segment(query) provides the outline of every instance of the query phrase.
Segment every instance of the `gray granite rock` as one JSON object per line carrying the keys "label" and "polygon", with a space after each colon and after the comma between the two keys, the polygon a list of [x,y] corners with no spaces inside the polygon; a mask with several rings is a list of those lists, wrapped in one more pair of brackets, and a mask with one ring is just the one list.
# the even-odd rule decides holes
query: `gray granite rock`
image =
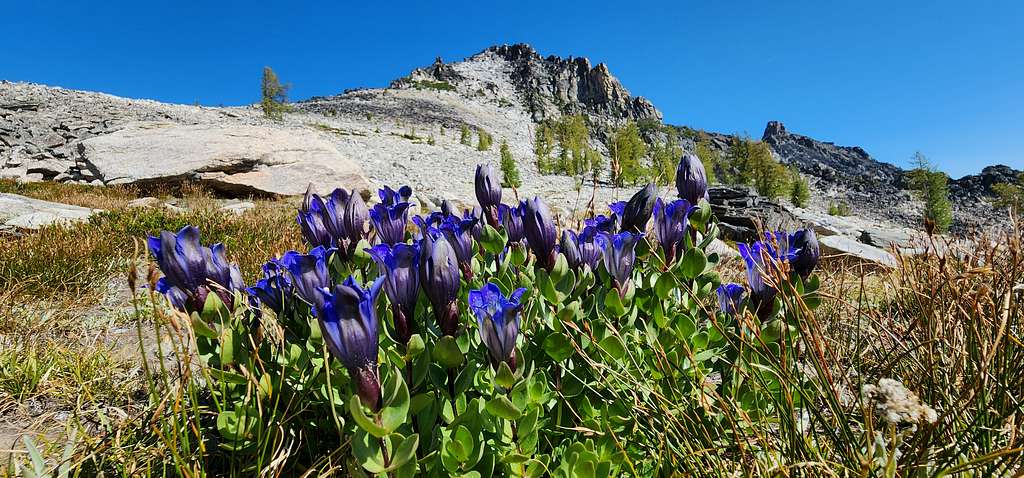
{"label": "gray granite rock", "polygon": [[35,230],[53,224],[64,224],[84,221],[100,210],[40,200],[14,194],[0,193],[0,223],[10,228]]}

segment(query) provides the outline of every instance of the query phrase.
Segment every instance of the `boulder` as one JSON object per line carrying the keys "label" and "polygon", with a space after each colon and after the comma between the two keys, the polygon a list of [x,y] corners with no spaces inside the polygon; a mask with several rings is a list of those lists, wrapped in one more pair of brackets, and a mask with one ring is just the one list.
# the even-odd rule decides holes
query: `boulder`
{"label": "boulder", "polygon": [[896,267],[896,259],[892,254],[882,249],[862,243],[850,237],[837,235],[819,237],[819,243],[823,253],[830,255],[839,255],[854,258],[861,261],[870,262],[890,267]]}
{"label": "boulder", "polygon": [[0,193],[0,223],[9,228],[36,230],[49,225],[61,223],[71,223],[84,221],[94,214],[101,211],[82,207],[40,200],[14,194]]}
{"label": "boulder", "polygon": [[359,166],[314,132],[308,130],[242,125],[183,125],[159,122],[137,122],[115,132],[81,141],[79,150],[86,165],[104,184],[134,184],[145,185],[174,184],[189,180],[199,181],[220,192],[232,195],[302,195],[310,182],[316,190],[331,190],[338,187],[350,189],[370,189],[370,184]]}

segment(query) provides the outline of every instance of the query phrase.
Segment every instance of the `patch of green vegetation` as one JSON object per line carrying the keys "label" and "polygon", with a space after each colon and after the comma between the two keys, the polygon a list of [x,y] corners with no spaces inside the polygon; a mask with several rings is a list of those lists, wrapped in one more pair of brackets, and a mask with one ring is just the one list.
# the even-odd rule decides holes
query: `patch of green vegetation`
{"label": "patch of green vegetation", "polygon": [[290,106],[287,105],[287,93],[291,86],[281,84],[275,72],[269,67],[264,67],[263,71],[261,87],[261,107],[266,117],[275,121],[279,121],[283,118],[283,114],[291,110]]}
{"label": "patch of green vegetation", "polygon": [[734,137],[723,161],[717,164],[722,182],[734,184],[753,185],[760,195],[770,198],[784,197],[790,193],[791,189],[790,181],[792,176],[785,166],[775,160],[768,145],[761,141],[755,141],[747,137]]}
{"label": "patch of green vegetation", "polygon": [[949,199],[948,178],[944,173],[937,171],[927,158],[921,152],[916,152],[913,159],[916,168],[908,173],[908,182],[911,188],[924,203],[924,222],[927,229],[943,233],[947,231],[952,223],[952,207]]}
{"label": "patch of green vegetation", "polygon": [[521,182],[519,170],[516,162],[508,146],[507,142],[503,140],[500,147],[500,168],[502,172],[503,182],[503,187],[516,188],[521,187]]}
{"label": "patch of green vegetation", "polygon": [[477,133],[478,138],[477,147],[477,151],[485,151],[490,150],[493,143],[493,138],[488,132],[481,128],[478,128]]}
{"label": "patch of green vegetation", "polygon": [[646,173],[643,163],[648,147],[641,137],[638,125],[634,122],[629,122],[615,130],[609,139],[607,146],[611,163],[612,181],[619,186],[636,184]]}
{"label": "patch of green vegetation", "polygon": [[832,216],[849,216],[853,213],[850,207],[845,201],[831,202],[828,209],[828,214]]}
{"label": "patch of green vegetation", "polygon": [[366,134],[362,132],[342,129],[321,123],[307,123],[307,126],[329,133],[334,134],[340,136],[366,136]]}
{"label": "patch of green vegetation", "polygon": [[417,80],[412,82],[413,87],[418,90],[454,91],[456,90],[456,87],[447,81]]}

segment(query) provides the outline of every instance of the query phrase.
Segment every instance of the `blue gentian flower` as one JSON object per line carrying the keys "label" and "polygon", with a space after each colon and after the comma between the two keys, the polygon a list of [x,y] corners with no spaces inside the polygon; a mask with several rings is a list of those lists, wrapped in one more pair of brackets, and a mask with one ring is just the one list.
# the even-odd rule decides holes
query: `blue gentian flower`
{"label": "blue gentian flower", "polygon": [[770,280],[766,281],[766,275],[774,274],[777,269],[778,249],[769,243],[760,241],[748,246],[745,242],[737,244],[741,256],[744,260],[746,265],[747,279],[751,302],[755,307],[760,318],[771,312],[774,299],[778,290],[772,285]]}
{"label": "blue gentian flower", "polygon": [[271,260],[262,266],[264,277],[258,280],[255,286],[247,288],[246,291],[260,303],[272,310],[279,316],[286,312],[290,308],[294,291],[290,276],[278,260]]}
{"label": "blue gentian flower", "polygon": [[502,194],[501,180],[498,176],[496,170],[489,164],[480,164],[476,166],[475,179],[475,192],[477,199],[489,225],[496,228],[498,227],[497,208],[501,202]]}
{"label": "blue gentian flower", "polygon": [[455,252],[459,265],[464,277],[468,280],[472,278],[472,270],[471,263],[474,255],[473,242],[473,230],[477,225],[479,221],[475,218],[463,219],[459,219],[455,217],[450,217],[442,223],[439,229]]}
{"label": "blue gentian flower", "polygon": [[231,309],[234,305],[234,292],[244,290],[245,286],[237,265],[229,263],[225,257],[224,246],[218,243],[210,247],[203,247],[200,242],[200,231],[194,226],[185,226],[175,234],[168,231],[162,231],[159,236],[149,236],[147,242],[148,247],[164,275],[156,284],[156,291],[165,294],[174,307],[185,312],[201,311],[209,293],[214,292]]}
{"label": "blue gentian flower", "polygon": [[464,221],[473,219],[475,222],[471,229],[471,234],[474,240],[479,241],[483,231],[484,219],[484,214],[480,207],[475,207],[472,209],[467,209],[463,211],[462,220]]}
{"label": "blue gentian flower", "polygon": [[[376,230],[379,241],[389,245],[394,245],[405,241],[406,226],[408,222],[408,209],[411,203],[402,201],[389,206],[384,203],[378,203],[368,212]],[[385,195],[384,190],[381,190],[381,196]]]}
{"label": "blue gentian flower", "polygon": [[280,265],[288,271],[291,277],[291,282],[297,295],[315,310],[321,310],[323,298],[322,292],[330,287],[331,282],[327,263],[330,254],[334,252],[334,249],[327,249],[321,246],[313,249],[306,255],[296,251],[289,251],[284,254],[279,261]]}
{"label": "blue gentian flower", "polygon": [[720,309],[727,315],[735,315],[743,303],[745,294],[745,290],[742,285],[735,283],[721,284],[717,289],[717,295]]}
{"label": "blue gentian flower", "polygon": [[792,271],[805,279],[812,273],[819,261],[820,257],[820,247],[813,228],[807,228],[795,232],[788,237],[788,246],[790,250],[790,263]]}
{"label": "blue gentian flower", "polygon": [[681,157],[676,174],[676,184],[677,192],[679,197],[688,201],[693,205],[697,205],[700,199],[708,199],[708,185],[706,173],[704,166],[697,155],[687,154]]}
{"label": "blue gentian flower", "polygon": [[385,186],[378,190],[378,195],[382,204],[388,207],[392,207],[402,202],[408,202],[412,195],[412,188],[406,185],[401,187],[396,191],[388,186]]}
{"label": "blue gentian flower", "polygon": [[629,286],[636,257],[635,246],[637,242],[644,235],[630,232],[622,232],[617,234],[599,233],[595,239],[602,252],[603,263],[606,270],[613,279],[613,285],[619,292],[624,297]]}
{"label": "blue gentian flower", "polygon": [[330,214],[327,206],[320,196],[312,192],[312,184],[305,193],[303,204],[298,213],[297,220],[304,240],[312,247],[322,246],[327,247],[335,247],[335,237],[328,228],[327,224]]}
{"label": "blue gentian flower", "polygon": [[[348,197],[342,208],[342,212],[340,224],[345,234],[345,238],[347,242],[346,247],[350,249],[364,239],[368,239],[370,231],[367,226],[369,215],[369,211],[361,195],[354,191]],[[335,205],[335,210],[341,205]]]}
{"label": "blue gentian flower", "polygon": [[523,227],[522,208],[501,204],[498,206],[500,223],[506,233],[509,245],[519,243],[525,240],[525,233]]}
{"label": "blue gentian flower", "polygon": [[[599,232],[616,233],[619,228],[619,216],[614,213],[610,216],[607,216],[603,214],[584,220],[585,226],[594,227]],[[624,209],[625,203],[621,203]]]}
{"label": "blue gentian flower", "polygon": [[586,266],[595,271],[598,263],[601,258],[601,250],[596,241],[596,237],[599,232],[597,228],[593,226],[587,226],[578,234],[574,231],[566,229],[563,232],[560,243],[560,250],[566,257],[568,266],[573,269],[578,269]]}
{"label": "blue gentian flower", "polygon": [[655,202],[658,198],[658,189],[655,183],[648,183],[645,187],[634,194],[624,206],[620,215],[621,219],[620,231],[625,231],[637,233],[644,233],[650,220]]}
{"label": "blue gentian flower", "polygon": [[397,244],[393,247],[385,244],[379,244],[367,250],[378,265],[379,273],[385,279],[383,287],[391,305],[396,337],[400,343],[407,344],[413,332],[411,327],[419,295],[419,245]]}
{"label": "blue gentian flower", "polygon": [[420,248],[419,278],[425,292],[432,305],[436,321],[443,335],[453,336],[457,333],[459,322],[459,313],[456,301],[461,284],[458,260],[454,249],[443,236],[436,237],[429,233],[424,235]]}
{"label": "blue gentian flower", "polygon": [[558,241],[555,225],[552,219],[550,211],[542,199],[538,196],[523,202],[520,206],[523,210],[523,225],[528,244],[536,257],[538,265],[549,270],[553,267],[557,258],[556,242]]}
{"label": "blue gentian flower", "polygon": [[330,351],[346,368],[356,387],[357,393],[364,404],[376,412],[381,407],[381,391],[377,369],[378,351],[378,321],[375,302],[385,278],[379,276],[366,291],[350,276],[342,283],[329,290],[321,290],[321,305],[317,310],[317,316],[324,340]]}
{"label": "blue gentian flower", "polygon": [[667,204],[659,197],[654,206],[653,214],[655,222],[654,233],[664,253],[666,262],[671,263],[680,258],[683,254],[684,240],[687,232],[688,218],[692,206],[686,199],[678,199]]}
{"label": "blue gentian flower", "polygon": [[519,301],[526,288],[520,288],[512,292],[507,300],[496,284],[488,283],[480,290],[470,290],[468,297],[469,306],[477,319],[481,340],[487,348],[492,366],[497,369],[500,363],[506,363],[512,371],[516,371],[516,362],[515,347],[520,328],[520,312],[524,305]]}

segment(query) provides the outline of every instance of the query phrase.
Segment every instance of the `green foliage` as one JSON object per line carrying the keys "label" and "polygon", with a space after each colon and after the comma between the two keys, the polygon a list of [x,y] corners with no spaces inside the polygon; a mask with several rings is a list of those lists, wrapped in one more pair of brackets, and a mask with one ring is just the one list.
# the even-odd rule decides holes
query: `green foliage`
{"label": "green foliage", "polygon": [[490,150],[493,143],[493,139],[491,135],[487,132],[481,128],[477,130],[478,137],[477,148],[478,151],[485,151]]}
{"label": "green foliage", "polygon": [[792,204],[801,208],[806,207],[810,198],[810,193],[808,181],[806,178],[802,177],[798,169],[794,167],[790,167],[791,181],[790,179],[791,189],[789,197]]}
{"label": "green foliage", "polygon": [[589,146],[589,130],[585,115],[567,115],[555,120],[546,120],[539,125],[535,135],[535,154],[538,168],[542,174],[561,174],[573,176],[582,176],[593,173],[595,169],[593,161],[599,157]]}
{"label": "green foliage", "polygon": [[472,137],[470,129],[468,125],[462,124],[460,131],[460,143],[463,145],[470,146],[472,143]]}
{"label": "green foliage", "polygon": [[662,143],[656,143],[651,147],[650,158],[651,163],[650,172],[651,181],[665,185],[670,185],[674,184],[676,171],[682,154],[682,149],[675,139],[674,135],[670,135],[666,141]]}
{"label": "green foliage", "polygon": [[273,120],[282,120],[283,114],[289,110],[287,103],[287,93],[289,86],[281,84],[275,72],[269,67],[264,67],[262,76],[261,89],[261,106],[265,116]]}
{"label": "green foliage", "polygon": [[503,182],[503,187],[513,188],[517,188],[521,187],[521,182],[520,175],[517,164],[508,146],[507,142],[503,140],[500,147],[500,168],[502,172]]}
{"label": "green foliage", "polygon": [[760,195],[770,198],[777,198],[787,195],[790,191],[790,176],[785,166],[774,160],[769,147],[766,143],[752,140],[748,137],[734,137],[726,154],[723,178],[726,182],[750,185],[754,186]]}
{"label": "green foliage", "polygon": [[718,182],[718,177],[719,171],[723,168],[722,163],[721,155],[713,149],[711,141],[704,132],[699,132],[695,144],[695,150],[694,154],[699,158],[705,167],[708,183],[713,184]]}
{"label": "green foliage", "polygon": [[924,218],[926,226],[933,225],[935,231],[942,233],[946,232],[952,223],[952,206],[949,199],[948,184],[948,178],[944,173],[937,171],[922,153],[916,152],[913,159],[916,168],[908,173],[908,181],[910,186],[924,203]]}
{"label": "green foliage", "polygon": [[454,91],[456,90],[455,86],[445,81],[417,80],[412,83],[414,88],[418,90],[425,90],[423,89],[439,91]]}
{"label": "green foliage", "polygon": [[993,191],[996,195],[995,206],[1009,209],[1017,214],[1024,214],[1024,173],[1022,173],[1015,183],[997,183],[992,186]]}
{"label": "green foliage", "polygon": [[635,184],[644,176],[645,172],[642,161],[647,152],[647,146],[641,138],[639,128],[635,122],[629,122],[614,131],[607,145],[610,157],[613,182],[619,186]]}
{"label": "green foliage", "polygon": [[539,124],[535,134],[534,150],[538,171],[542,174],[554,174],[555,170],[552,157],[556,142],[554,128],[550,127],[547,122]]}
{"label": "green foliage", "polygon": [[850,216],[852,213],[851,209],[847,203],[843,201],[839,201],[830,203],[828,210],[828,214],[834,216]]}

